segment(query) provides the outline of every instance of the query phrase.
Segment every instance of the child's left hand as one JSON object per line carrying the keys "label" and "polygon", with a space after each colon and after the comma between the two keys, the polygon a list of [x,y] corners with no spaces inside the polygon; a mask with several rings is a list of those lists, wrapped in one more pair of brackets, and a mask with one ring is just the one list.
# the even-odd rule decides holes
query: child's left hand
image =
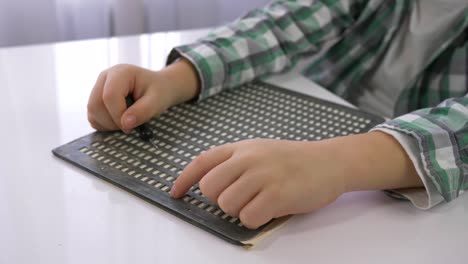
{"label": "child's left hand", "polygon": [[304,142],[280,140],[254,139],[224,145],[216,147],[203,153],[191,162],[180,175],[171,191],[171,195],[176,198],[181,197],[194,184],[200,180],[199,186],[202,192],[208,199],[217,203],[223,211],[232,216],[239,217],[242,223],[249,228],[257,228],[274,218],[290,214],[305,213],[324,206],[336,200],[344,191],[342,176],[346,173],[345,168],[340,165],[328,150],[327,141],[319,142]]}

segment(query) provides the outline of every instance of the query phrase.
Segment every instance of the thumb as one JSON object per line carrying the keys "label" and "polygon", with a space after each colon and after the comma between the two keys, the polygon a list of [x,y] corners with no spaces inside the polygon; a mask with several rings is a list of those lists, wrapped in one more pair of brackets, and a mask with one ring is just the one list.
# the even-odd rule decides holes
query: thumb
{"label": "thumb", "polygon": [[129,107],[122,115],[121,120],[121,127],[124,132],[128,133],[140,125],[146,122],[154,116],[162,112],[161,105],[156,103],[155,102],[151,95],[146,95],[136,100],[134,104]]}

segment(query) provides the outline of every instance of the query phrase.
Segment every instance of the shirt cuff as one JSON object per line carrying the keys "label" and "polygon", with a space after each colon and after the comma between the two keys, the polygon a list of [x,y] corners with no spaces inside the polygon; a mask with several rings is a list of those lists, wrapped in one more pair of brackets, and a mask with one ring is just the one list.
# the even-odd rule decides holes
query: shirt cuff
{"label": "shirt cuff", "polygon": [[204,42],[192,43],[194,44],[180,46],[173,49],[168,56],[166,64],[169,65],[181,57],[182,57],[190,61],[196,70],[200,81],[200,93],[198,97],[198,101],[218,93],[222,90],[226,76],[226,67],[220,55],[216,51],[215,47],[208,43]]}
{"label": "shirt cuff", "polygon": [[380,127],[376,127],[370,131],[381,131],[391,136],[398,141],[405,151],[412,162],[416,170],[424,185],[424,187],[387,190],[386,193],[395,198],[406,199],[412,202],[415,207],[425,210],[431,208],[445,200],[439,192],[428,175],[426,175],[420,156],[420,151],[416,139],[410,136],[391,129]]}

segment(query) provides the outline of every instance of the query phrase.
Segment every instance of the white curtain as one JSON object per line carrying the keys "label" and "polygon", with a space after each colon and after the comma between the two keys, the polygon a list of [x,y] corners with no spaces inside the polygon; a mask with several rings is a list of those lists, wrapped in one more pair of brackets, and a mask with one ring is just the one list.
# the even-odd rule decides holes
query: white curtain
{"label": "white curtain", "polygon": [[235,1],[229,0],[0,0],[0,46],[8,46],[50,42],[137,34],[148,32],[207,27],[211,27],[225,23],[234,19],[250,9],[266,4],[269,0],[239,0]]}

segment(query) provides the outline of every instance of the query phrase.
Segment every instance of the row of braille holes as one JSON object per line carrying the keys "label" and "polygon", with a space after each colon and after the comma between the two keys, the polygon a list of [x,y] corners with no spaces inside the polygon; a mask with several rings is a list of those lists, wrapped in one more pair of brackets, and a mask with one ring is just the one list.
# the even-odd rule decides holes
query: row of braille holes
{"label": "row of braille holes", "polygon": [[[292,102],[290,102],[290,105],[296,108],[303,108],[307,105],[308,107],[312,106],[316,106],[314,107],[320,109],[323,111],[331,112],[332,113],[336,115],[345,115],[345,113],[336,109],[336,108],[331,107],[314,103],[309,101],[309,102],[303,99],[295,97],[291,97]],[[285,109],[289,109],[291,107],[287,106],[286,105]],[[295,101],[298,101],[299,103],[298,105]],[[285,101],[283,98],[281,101]],[[305,109],[306,110],[310,108]],[[364,121],[364,119],[361,120]]]}
{"label": "row of braille holes", "polygon": [[236,224],[241,227],[243,226],[240,222],[238,218],[232,217],[225,213],[220,209],[211,205],[204,203],[204,202],[197,199],[188,195],[185,195],[183,199],[184,201],[205,211],[211,213],[216,216],[233,224]]}
{"label": "row of braille holes", "polygon": [[[177,153],[178,155],[183,156],[186,158],[191,159],[195,158],[195,155],[194,155],[190,152],[184,150],[177,147],[171,147],[170,145],[163,142],[159,143],[162,147],[166,147],[166,149],[170,149],[173,153]],[[202,150],[201,149],[192,145],[191,145],[186,142],[183,142],[179,145],[194,152],[197,153]],[[165,157],[170,154],[167,153],[160,154],[162,155],[160,156]],[[183,162],[184,167],[186,165],[185,163],[187,162]],[[189,136],[187,134],[186,136],[187,140]]]}
{"label": "row of braille holes", "polygon": [[[314,137],[315,136],[319,136],[320,138],[320,133],[322,136],[329,137],[334,137],[338,135],[347,135],[348,133],[349,132],[338,130],[340,129],[335,129],[331,127],[323,127],[323,129],[321,129],[318,127],[308,127],[305,129],[295,131],[304,135],[307,134],[310,136]],[[326,131],[329,130],[331,131]]]}
{"label": "row of braille holes", "polygon": [[[342,122],[346,122],[345,121],[349,124],[353,124],[356,126],[364,127],[365,125],[363,124],[368,124],[371,121],[362,117],[359,117],[350,113],[340,111],[331,107],[328,107],[321,105],[320,108],[322,110],[321,114],[325,116],[325,115],[330,119],[338,119]],[[332,113],[327,113],[327,112],[331,112]]]}
{"label": "row of braille holes", "polygon": [[[139,169],[139,170],[143,170],[147,173],[159,174],[158,176],[169,181],[173,181],[176,179],[170,175],[164,173],[158,172],[160,173],[155,173],[156,171],[153,167],[143,164],[139,161],[119,153],[115,155],[115,156]],[[156,181],[148,176],[144,176],[144,174],[140,173],[135,170],[114,161],[108,165],[116,168],[129,175],[144,182],[148,182],[149,184],[153,185]],[[155,184],[155,187],[160,187],[163,191],[167,191],[168,187],[162,184]],[[167,169],[169,168],[168,164],[163,167],[172,172],[177,173],[177,168],[171,167],[173,168]],[[95,156],[95,153],[90,156],[97,159],[97,160],[101,160],[104,156]],[[110,159],[107,159],[102,162],[107,163],[111,161]],[[109,153],[110,154],[113,152]]]}
{"label": "row of braille holes", "polygon": [[[190,132],[205,139],[207,139],[217,143],[221,144],[225,142],[223,140],[218,138],[199,130],[194,129],[190,129],[189,133]],[[206,125],[201,122],[197,122],[195,126],[201,129],[206,131],[210,129],[212,127],[207,125]],[[214,147],[208,142],[198,142],[199,144],[201,143],[206,147]],[[187,115],[192,116],[192,119],[196,119],[198,117],[192,113],[187,113]],[[179,118],[183,121],[188,119],[188,118],[184,116],[180,116]],[[182,126],[181,129],[183,129]]]}
{"label": "row of braille holes", "polygon": [[[244,128],[245,129],[249,126],[247,125],[242,126],[242,124],[234,120],[226,120],[231,116],[234,118],[238,118],[238,119],[243,121],[244,117],[242,117],[237,114],[228,113],[224,116],[214,113],[216,114],[213,114],[213,118],[210,123],[213,126],[219,127],[225,130],[231,129],[232,132],[235,129],[225,123],[231,124],[235,126]],[[203,136],[218,143],[218,144],[222,144],[226,142],[221,138],[221,139],[216,137],[212,138],[211,139],[212,136],[208,134],[205,135],[201,134],[201,136]],[[204,126],[202,128],[218,135],[222,132],[221,130],[217,130],[212,127],[211,128],[207,126]],[[225,122],[217,122],[216,119],[217,119]],[[220,135],[223,137],[226,135]],[[200,123],[199,126],[202,126]],[[241,130],[236,130],[239,131]]]}
{"label": "row of braille holes", "polygon": [[[187,134],[186,133],[185,138],[196,144],[203,146],[206,148],[210,148],[215,146],[216,145],[210,142],[204,140],[206,139],[199,137],[200,131],[196,130],[192,130],[191,132],[197,136],[192,136]],[[193,147],[193,151],[197,152],[197,153],[202,149],[200,148],[195,146],[189,145],[188,148],[192,149]]]}
{"label": "row of braille holes", "polygon": [[[194,111],[183,110],[181,111],[181,115],[177,116],[179,119],[185,122],[190,123],[190,121],[195,121],[194,125],[196,126],[199,125],[199,122],[196,122],[201,120],[201,116],[196,114],[197,113],[199,113],[200,109],[198,108],[194,109],[192,110]],[[206,120],[202,120],[206,122],[208,121]]]}
{"label": "row of braille holes", "polygon": [[[227,123],[231,125],[237,126],[239,127],[243,125],[243,123],[245,124],[245,122],[239,122],[237,121],[244,121],[244,116],[235,112],[231,111],[226,111],[223,115],[217,114],[217,110],[218,112],[220,110],[213,109],[211,114],[212,118],[212,119],[216,119],[222,121],[223,123]],[[205,114],[209,114],[208,110],[203,109],[198,113]],[[226,130],[226,125],[224,125],[224,126]],[[242,112],[245,113],[245,110]]]}
{"label": "row of braille holes", "polygon": [[[175,153],[177,152],[180,154],[185,154],[186,157],[190,157],[191,155],[190,153],[186,153],[182,150],[180,150],[176,147],[172,146],[171,145],[157,139],[156,140],[155,138],[154,143],[158,144],[159,147],[164,148],[168,150],[170,150]],[[176,139],[175,137],[167,135],[162,133],[158,130],[156,134],[157,138],[162,138],[167,140],[176,144],[176,145],[182,143],[181,139]],[[155,155],[159,155],[160,154],[164,157],[165,157],[169,154],[165,153],[161,154],[163,150],[159,149],[155,149],[152,147],[149,149],[152,150]],[[145,159],[147,159],[151,158],[151,156],[146,156]],[[150,144],[144,144],[147,146]],[[136,142],[131,142],[134,143]]]}
{"label": "row of braille holes", "polygon": [[[108,154],[123,161],[136,167],[140,167],[140,169],[143,169],[147,167],[145,164],[141,164],[141,162],[135,158],[133,158],[118,152],[109,148],[104,149],[104,152],[108,152]],[[134,149],[126,145],[121,149],[130,149],[128,148]],[[150,168],[145,169],[148,171],[149,171],[153,170]],[[106,161],[103,162],[107,163]]]}
{"label": "row of braille holes", "polygon": [[183,115],[187,112],[191,112],[194,111],[200,107],[198,103],[196,106],[197,107],[194,107],[190,109],[186,108],[181,108],[177,110],[179,111],[171,113],[172,115],[179,116]]}
{"label": "row of braille holes", "polygon": [[170,191],[170,187],[160,182],[156,182],[153,186],[160,189],[161,190],[165,192],[169,192]]}
{"label": "row of braille holes", "polygon": [[[278,133],[274,134],[272,133],[268,133],[267,130],[272,131],[276,129],[274,128],[272,128],[264,127],[265,130],[261,130],[255,127],[252,127],[247,130],[256,135],[260,137],[269,138],[275,138],[280,139],[280,137],[276,136],[280,134]],[[290,134],[286,133],[282,135],[285,136],[289,135]],[[246,133],[245,131],[243,134]],[[249,138],[251,138],[250,136]]]}
{"label": "row of braille holes", "polygon": [[[309,109],[304,106],[298,105],[294,102],[290,105],[292,106],[282,104],[280,103],[275,103],[275,106],[273,111],[277,111],[279,113],[284,115],[288,115],[288,118],[291,119],[295,118],[299,120],[308,116],[313,113],[303,114],[302,115],[303,117],[300,115],[293,114],[296,113],[301,112],[297,110],[302,110],[302,112],[306,112],[310,112]],[[263,103],[265,106],[268,102],[264,99],[260,99]],[[273,107],[269,106],[267,107],[271,108]],[[290,113],[289,115],[287,114]]]}
{"label": "row of braille holes", "polygon": [[223,109],[230,112],[235,112],[239,109],[245,109],[252,108],[252,106],[247,104],[241,104],[241,101],[240,103],[237,97],[236,100],[229,100],[226,98],[221,98],[217,101],[213,101],[213,105],[218,109]]}
{"label": "row of braille holes", "polygon": [[[172,165],[161,160],[158,161],[153,164],[156,164],[159,168],[163,168],[167,171],[169,171],[175,174],[178,174],[180,172],[177,167],[175,167]],[[172,161],[173,156],[170,155]],[[156,171],[154,174],[157,175]]]}
{"label": "row of braille holes", "polygon": [[[188,162],[178,157],[171,155],[167,153],[163,153],[160,157],[167,157],[167,161],[168,160],[184,167]],[[154,158],[149,161],[154,164],[160,165],[160,162],[164,162],[156,158]],[[184,153],[187,154],[182,150],[180,150],[176,153],[182,156]],[[188,155],[190,156],[190,152]]]}
{"label": "row of braille holes", "polygon": [[[210,135],[204,132],[197,131],[193,131],[193,133],[202,137],[205,138],[212,140],[218,143],[218,144],[222,144],[226,141],[217,137],[212,138],[212,135]],[[201,127],[206,131],[207,129],[213,131],[214,131],[215,135],[221,133],[220,137],[226,137],[231,141],[237,141],[241,138],[237,137],[233,137],[232,135],[227,135],[227,133],[223,132],[222,134],[220,130],[216,130],[213,128],[208,129],[208,126]],[[226,125],[223,126],[224,129],[228,129],[232,132],[240,133],[243,131],[239,130],[236,130]],[[250,136],[246,133],[242,133],[242,136],[246,138],[248,137],[253,138],[252,134]],[[247,126],[243,128],[246,130]],[[218,126],[222,125],[223,124],[218,124]],[[201,143],[203,142],[199,142],[197,143]],[[213,144],[212,146],[209,147],[213,147]],[[206,142],[205,145],[207,145]]]}
{"label": "row of braille holes", "polygon": [[114,161],[109,158],[107,158],[101,154],[92,150],[86,149],[87,150],[83,150],[82,152],[94,159],[115,168],[120,169],[124,169],[128,170],[129,169],[120,164],[115,161]]}
{"label": "row of braille holes", "polygon": [[[171,127],[168,126],[163,123],[161,123],[161,128],[170,131],[168,132],[173,132],[175,136],[179,136],[181,137],[186,134],[182,133],[184,132],[176,131]],[[175,126],[179,128],[183,131],[188,131],[186,130],[192,131],[193,129],[193,128],[179,122],[177,122]],[[186,118],[183,116],[179,116],[172,113],[167,113],[170,114],[171,114],[172,117],[181,119],[183,122]],[[180,143],[180,140],[176,140],[175,143],[178,144]]]}
{"label": "row of braille holes", "polygon": [[[251,117],[260,121],[260,122],[264,122],[267,123],[271,120],[269,118],[265,119],[265,116],[268,117],[273,114],[271,112],[258,109],[250,107],[243,107],[250,110],[255,113],[250,114],[250,118]],[[286,111],[280,110],[279,109],[279,113],[282,114],[287,115]],[[288,116],[288,119],[294,118],[296,116],[293,114]],[[279,120],[282,120],[283,118],[277,115]]]}
{"label": "row of braille holes", "polygon": [[261,97],[265,97],[271,100],[277,100],[285,103],[298,105],[296,104],[307,104],[309,108],[314,103],[309,101],[309,102],[304,100],[298,96],[294,95],[295,96],[281,92],[269,90],[264,90],[262,91],[257,91],[262,93],[264,95]]}
{"label": "row of braille holes", "polygon": [[108,141],[107,144],[113,147],[121,147],[119,146],[123,145],[123,143],[115,139],[111,139],[113,140]]}
{"label": "row of braille holes", "polygon": [[[291,107],[287,106],[284,106],[284,105],[274,101],[268,100],[259,96],[255,97],[251,95],[245,95],[246,98],[242,99],[240,105],[241,103],[246,104],[255,105],[255,107],[251,109],[251,110],[261,114],[261,115],[268,116],[271,112],[280,110],[283,112],[281,113],[286,112],[280,109],[288,108],[285,110],[287,110]],[[285,111],[288,112],[290,111]]]}
{"label": "row of braille holes", "polygon": [[[170,154],[166,152],[163,153],[159,149],[159,153],[162,153],[162,154],[157,157],[159,158],[163,158],[172,162],[176,164],[185,164],[181,166],[183,166],[187,164],[187,162]],[[171,171],[176,171],[176,169],[173,165],[166,163],[163,161],[156,158],[152,158],[152,159],[148,161],[159,166],[160,168],[165,163],[164,168],[169,169],[167,168],[172,167]]]}
{"label": "row of braille holes", "polygon": [[126,151],[124,152],[129,153],[133,151],[134,149],[131,145],[126,143],[127,144],[121,144],[123,145],[119,146],[119,149],[122,151]]}
{"label": "row of braille holes", "polygon": [[[147,160],[151,158],[151,156],[147,155],[145,156],[145,154],[136,149],[134,150],[130,153],[134,155],[138,154],[137,158],[142,158],[144,155],[144,159]],[[130,162],[133,166],[137,166],[141,163],[139,161],[135,161],[132,159],[131,159],[126,162]],[[142,146],[141,141],[142,140],[133,140],[129,142],[137,145],[135,146]],[[156,154],[160,154],[162,151],[158,149],[157,151],[156,149]],[[183,166],[187,164],[187,162],[185,161],[183,161]],[[165,157],[166,155],[167,157],[167,153],[166,153],[161,154]],[[151,168],[150,168],[145,169],[149,172],[150,170],[151,172]],[[174,156],[170,156],[169,159],[172,160]],[[113,151],[109,154],[113,154],[116,152],[114,151]],[[148,146],[150,144],[145,144],[145,146]],[[176,159],[178,160],[179,163],[180,161],[180,159]],[[139,166],[143,166],[145,165],[141,165]]]}
{"label": "row of braille holes", "polygon": [[[210,106],[204,105],[200,105],[200,108],[194,109],[193,111],[189,112],[184,112],[184,114],[185,114],[192,119],[194,118],[198,118],[200,114],[201,116],[202,114],[209,115],[210,115],[210,118],[208,122],[202,119],[202,121],[210,123],[212,121],[216,119],[223,120],[219,118],[223,117],[222,116],[216,113],[221,109],[217,108],[211,108]],[[209,111],[204,108],[206,108],[212,109]],[[200,122],[199,125],[201,125]]]}
{"label": "row of braille holes", "polygon": [[[290,124],[288,124],[282,125],[275,121],[269,118],[264,121],[266,121],[265,124],[261,123],[257,123],[256,127],[252,127],[248,128],[248,131],[254,131],[258,134],[262,133],[262,136],[266,136],[266,132],[264,131],[273,131],[277,128],[274,127],[284,127],[289,128],[290,126]],[[281,121],[282,119],[282,117],[278,117],[278,120]],[[258,129],[259,127],[263,129],[264,130],[260,130]],[[268,137],[273,137],[273,135],[269,135]]]}
{"label": "row of braille holes", "polygon": [[119,139],[121,140],[124,139],[128,137],[128,135],[123,133],[121,133],[114,138]]}
{"label": "row of braille holes", "polygon": [[270,97],[268,94],[259,94],[254,93],[250,94],[245,94],[241,95],[241,98],[245,99],[243,100],[247,100],[251,103],[263,105],[273,104],[274,105],[277,103],[275,99]]}
{"label": "row of braille holes", "polygon": [[[194,134],[199,135],[205,139],[207,139],[215,142],[218,144],[222,144],[226,142],[222,139],[209,135],[204,132],[201,132],[192,128],[189,128],[186,126],[184,124],[182,128],[182,125],[175,124],[176,127],[180,127],[182,130],[185,126],[185,129]],[[186,138],[191,140],[207,148],[211,148],[215,146],[214,144],[210,143],[198,138],[191,137],[187,135],[186,134]],[[195,126],[201,127],[201,128],[206,130],[210,127],[206,125],[203,126],[199,123],[198,122]],[[179,118],[184,120],[188,118],[181,116]],[[195,147],[195,151],[198,152],[201,150],[197,147],[196,149]]]}
{"label": "row of braille holes", "polygon": [[[318,119],[319,120],[312,122],[314,121],[310,121],[308,122],[309,126],[309,129],[320,128],[321,128],[325,130],[336,131],[334,130],[339,131],[339,127],[331,124],[327,121],[326,120]],[[305,122],[304,124],[306,124]],[[323,122],[325,123],[322,123]]]}
{"label": "row of braille holes", "polygon": [[[247,114],[244,114],[249,117],[243,117],[244,123],[243,128],[246,129],[246,127],[245,123],[250,123],[254,124],[258,126],[260,122],[261,123],[262,123],[264,119],[264,117],[257,114],[251,112],[258,112],[256,109],[250,106],[244,106],[242,107],[238,106],[241,108],[250,110],[252,111]],[[262,114],[267,116],[270,115],[262,110],[261,110]],[[228,114],[232,112],[230,112],[225,113]],[[223,114],[223,112],[220,113]]]}
{"label": "row of braille holes", "polygon": [[114,133],[105,137],[103,140],[104,142],[108,142],[109,141],[115,137],[117,136],[117,132],[115,133]]}
{"label": "row of braille holes", "polygon": [[[168,123],[169,125],[164,124],[166,123],[161,123],[160,127],[162,131],[163,130],[164,130],[173,134],[172,138],[171,136],[170,138],[174,140],[174,143],[179,144],[182,142],[180,139],[177,139],[173,136],[182,137],[186,137],[186,135],[185,133],[181,131],[176,131],[178,130],[174,129],[174,125],[176,127],[182,126],[177,122],[173,120],[165,119],[163,121]],[[183,126],[184,128],[190,131],[191,131],[194,129],[183,124]],[[162,132],[158,135],[163,136],[166,134],[162,133]]]}
{"label": "row of braille holes", "polygon": [[[225,142],[225,141],[219,138],[205,132],[201,132],[197,130],[198,131],[194,131],[194,134],[198,135],[203,138],[214,141],[215,142],[219,144],[221,144]],[[210,145],[202,144],[206,147],[215,147],[212,145]],[[208,130],[209,130],[209,128],[208,126],[204,126],[203,129]],[[219,135],[219,130],[217,130],[217,131]],[[206,143],[208,143],[207,141]]]}
{"label": "row of braille holes", "polygon": [[98,149],[102,149],[103,152],[107,154],[113,155],[117,152],[116,150],[112,148],[107,145],[102,145],[98,147]]}
{"label": "row of braille holes", "polygon": [[164,179],[170,182],[174,182],[178,176],[182,171],[183,170],[177,170],[177,168],[171,167],[170,166],[169,171],[174,174],[169,174],[165,172],[159,171],[161,170],[154,170],[152,173],[153,175],[162,179]]}
{"label": "row of braille holes", "polygon": [[253,89],[251,93],[260,94],[265,94],[276,97],[277,98],[284,97],[288,97],[302,99],[297,96],[293,96],[283,91],[276,90],[270,89],[264,86],[257,85],[255,89]]}
{"label": "row of braille holes", "polygon": [[360,129],[355,128],[351,126],[346,125],[346,123],[339,123],[334,125],[336,131],[342,130],[344,132],[340,132],[344,135],[347,134],[349,134],[349,132],[347,132],[347,130],[351,132],[359,133],[360,131]]}
{"label": "row of braille holes", "polygon": [[[209,133],[212,133],[205,136],[209,139],[211,139],[221,145],[222,143],[223,145],[226,141],[222,138],[225,138],[229,136],[227,132],[223,132],[228,129],[229,129],[229,126],[225,125],[224,126],[220,123],[215,127],[210,127],[208,130]],[[248,137],[247,133],[243,132],[241,136],[244,137]],[[240,134],[240,130],[236,130],[235,132]],[[217,135],[213,137],[211,134]],[[231,138],[234,136],[230,135],[230,139]],[[244,126],[244,128],[245,130],[246,126]],[[225,129],[223,130],[220,129]]]}
{"label": "row of braille holes", "polygon": [[129,152],[131,155],[135,156],[139,159],[149,160],[152,156],[144,152],[143,150],[150,148],[150,144],[145,142],[140,139],[134,139],[129,141],[130,144],[133,145],[133,146]]}
{"label": "row of braille holes", "polygon": [[[364,124],[360,124],[360,125],[349,120],[340,119],[336,116],[328,115],[325,116],[329,118],[325,118],[319,115],[315,115],[311,117],[319,122],[327,123],[330,127],[334,126],[336,127],[340,127],[340,125],[343,129],[347,128],[348,130],[357,132],[360,130],[351,126],[351,125],[362,128],[366,127],[365,126]],[[348,123],[348,126],[343,125]],[[321,114],[322,116],[325,114]],[[309,120],[310,124],[311,120]]]}
{"label": "row of braille holes", "polygon": [[[166,119],[168,120],[164,120],[171,126],[165,125],[163,125],[164,129],[168,130],[175,131],[175,132],[177,136],[183,137],[186,139],[196,142],[197,140],[197,139],[181,131],[177,132],[175,130],[174,127],[179,127],[180,125],[180,123],[173,119]],[[196,121],[194,120],[192,120],[188,122],[190,122],[191,126],[196,126]],[[188,127],[187,130],[189,132],[193,132],[194,130],[194,128],[192,127]]]}
{"label": "row of braille holes", "polygon": [[[303,135],[308,134],[321,134],[328,137],[335,137],[334,133],[338,133],[340,131],[333,128],[335,127],[328,126],[319,122],[310,123],[310,121],[308,126],[307,123],[299,124],[299,128],[295,129],[297,133],[302,133]],[[319,128],[321,127],[322,129]],[[328,131],[325,130],[330,130]]]}
{"label": "row of braille holes", "polygon": [[[254,131],[258,133],[256,134],[260,134],[261,131],[263,134],[262,136],[266,136],[266,132],[263,132],[257,128],[259,128],[259,127],[264,129],[267,130],[271,130],[273,122],[269,119],[264,122],[265,123],[259,122],[255,122],[253,119],[247,118],[245,120],[246,124],[247,122],[252,124],[254,126],[247,125],[243,125],[240,127],[244,130],[243,131],[239,129],[237,130],[236,130],[232,128],[229,130],[238,134],[243,138],[252,138],[255,136],[244,131]],[[269,135],[270,138],[274,137],[274,135]]]}
{"label": "row of braille holes", "polygon": [[257,91],[266,94],[276,97],[284,97],[289,99],[290,100],[296,100],[300,98],[296,95],[294,95],[284,92],[286,91],[281,91],[281,92],[278,90],[269,89],[265,87],[260,87],[262,88],[257,89]]}
{"label": "row of braille holes", "polygon": [[[188,125],[192,126],[192,127],[196,125],[197,124],[197,120],[193,119],[187,119],[186,121]],[[171,125],[175,125],[177,122],[174,121],[176,120],[169,120],[169,122]]]}
{"label": "row of braille holes", "polygon": [[229,106],[227,107],[231,109],[229,110],[233,110],[245,108],[249,110],[255,110],[260,108],[261,106],[260,104],[254,101],[245,99],[243,98],[236,98],[236,100],[228,100],[223,99],[218,102],[218,104],[224,103],[222,104],[225,106]]}
{"label": "row of braille holes", "polygon": [[[322,118],[321,116],[317,115],[312,117],[308,121],[308,123],[314,126],[320,126],[320,124],[325,123],[327,123],[329,129],[339,128],[341,126],[344,130],[346,127],[345,125],[340,123],[341,122],[334,122],[333,120]],[[311,120],[313,119],[317,120],[315,121]],[[323,126],[325,126],[324,124]]]}
{"label": "row of braille holes", "polygon": [[[320,123],[313,124],[313,126],[310,126],[303,129],[300,131],[306,131],[310,133],[311,134],[321,134],[326,137],[334,137],[343,133],[342,131],[340,129],[329,126],[324,125],[320,126]],[[347,134],[347,132],[346,132],[343,134]]]}
{"label": "row of braille holes", "polygon": [[[224,104],[220,105],[220,102],[216,101],[213,101],[209,104],[201,104],[200,107],[207,111],[211,113],[210,116],[214,116],[212,115],[215,114],[219,113],[220,110],[223,110],[229,112],[236,112],[241,109],[236,109],[232,106],[227,104]],[[192,110],[195,111],[196,111],[196,109]]]}
{"label": "row of braille holes", "polygon": [[97,141],[95,143],[94,141],[91,145],[91,146],[100,151],[103,151],[103,149],[106,149],[106,153],[107,152],[111,149],[105,146],[107,145],[101,144],[101,142]]}
{"label": "row of braille holes", "polygon": [[109,142],[109,141],[117,139],[118,137],[124,135],[124,136],[126,135],[121,132],[115,131],[117,132],[114,132],[110,134],[108,134],[104,137],[103,142]]}
{"label": "row of braille holes", "polygon": [[275,104],[281,102],[281,103],[288,102],[288,106],[289,105],[296,102],[287,101],[283,99],[284,100],[278,100],[282,98],[278,97],[273,97],[267,93],[260,93],[257,91],[253,91],[255,92],[245,94],[241,94],[240,97],[249,99],[249,100],[253,102],[256,101],[256,103],[261,103],[261,105],[270,104]]}
{"label": "row of braille holes", "polygon": [[146,176],[140,173],[138,173],[132,170],[133,171],[128,172],[128,175],[132,176],[137,179],[138,179],[143,182],[147,182],[146,183],[167,193],[168,192],[170,191],[170,187],[163,183],[152,178],[148,176]]}

